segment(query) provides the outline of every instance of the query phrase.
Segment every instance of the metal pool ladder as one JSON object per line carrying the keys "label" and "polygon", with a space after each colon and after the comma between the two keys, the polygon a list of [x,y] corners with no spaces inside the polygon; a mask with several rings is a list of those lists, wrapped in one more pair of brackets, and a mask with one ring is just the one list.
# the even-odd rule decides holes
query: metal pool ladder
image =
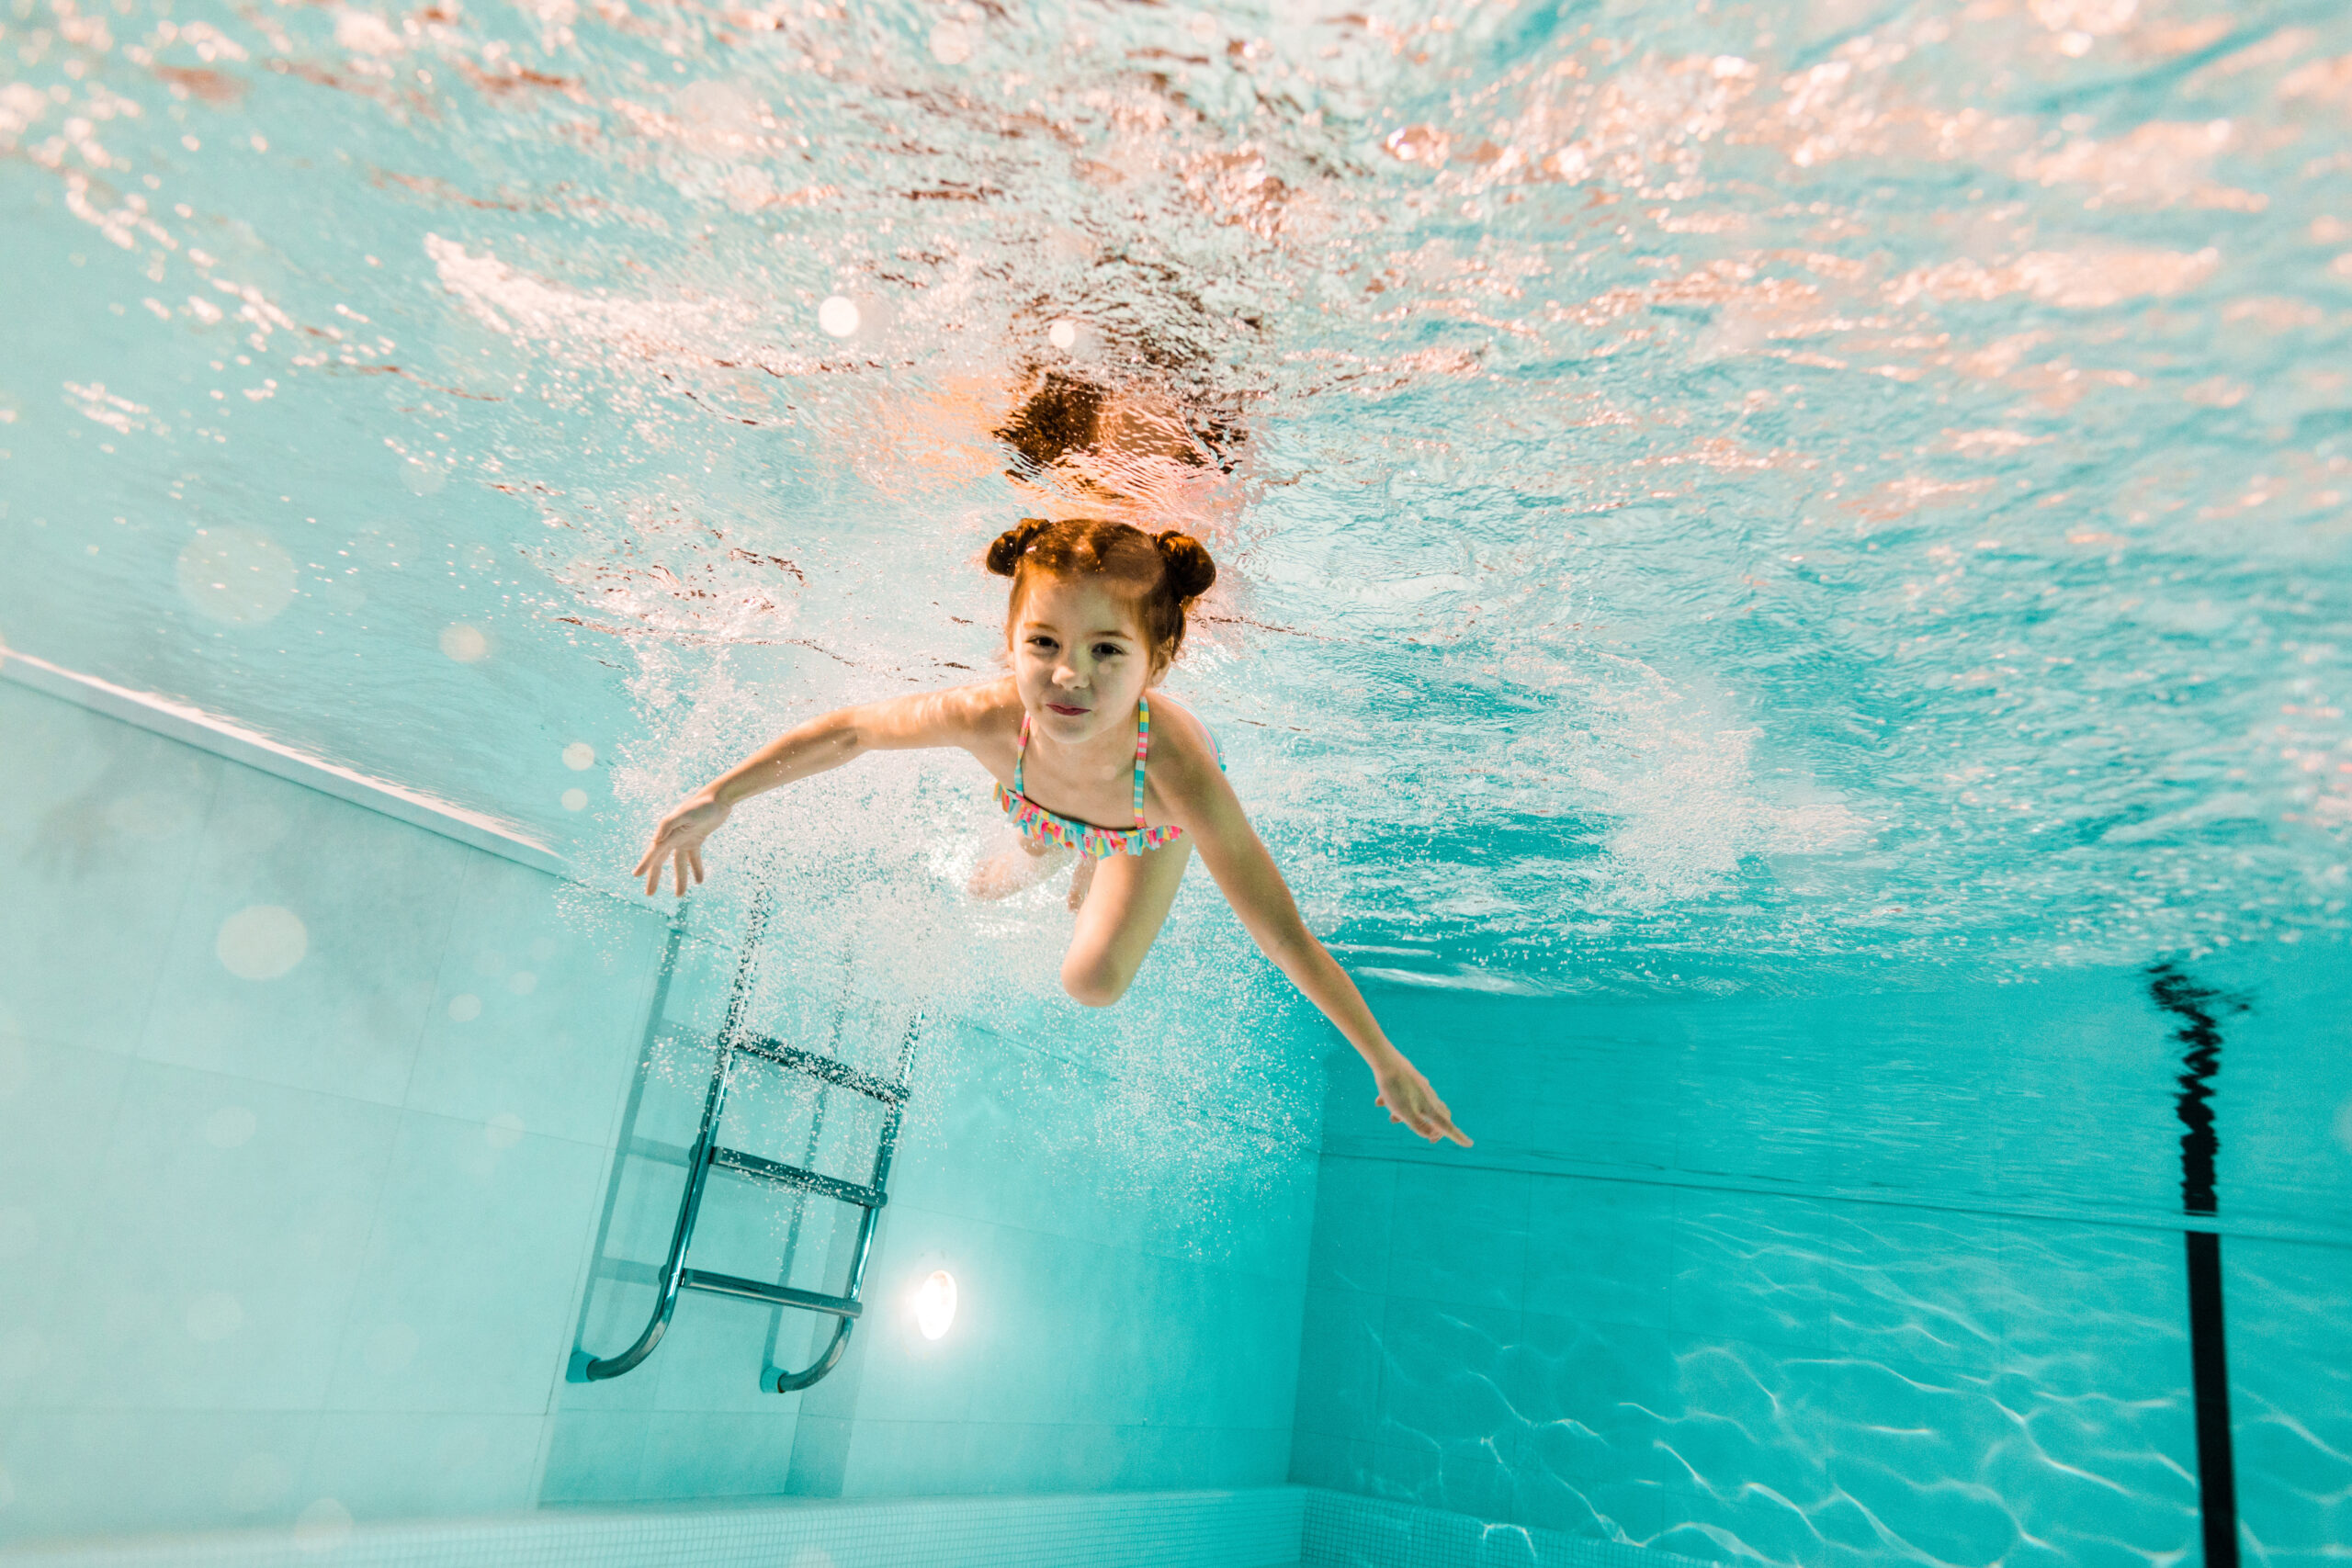
{"label": "metal pool ladder", "polygon": [[[887,1187],[922,1014],[912,1015],[899,1047],[896,1079],[884,1079],[836,1059],[757,1035],[743,1026],[752,965],[769,909],[764,897],[755,904],[725,1024],[718,1041],[697,1135],[686,1156],[687,1177],[651,1316],[635,1342],[616,1356],[576,1362],[587,1381],[616,1379],[644,1362],[663,1337],[684,1291],[701,1291],[831,1315],[837,1321],[824,1350],[802,1371],[777,1371],[772,1387],[780,1393],[808,1388],[831,1371],[841,1359],[864,1307],[861,1292],[878,1215],[888,1202]],[[854,1205],[861,1210],[846,1288],[838,1296],[689,1267],[689,1248],[712,1171],[729,1171],[763,1183]],[[794,1073],[873,1099],[884,1111],[869,1179],[863,1185],[719,1145],[718,1138],[732,1074],[740,1057]]]}

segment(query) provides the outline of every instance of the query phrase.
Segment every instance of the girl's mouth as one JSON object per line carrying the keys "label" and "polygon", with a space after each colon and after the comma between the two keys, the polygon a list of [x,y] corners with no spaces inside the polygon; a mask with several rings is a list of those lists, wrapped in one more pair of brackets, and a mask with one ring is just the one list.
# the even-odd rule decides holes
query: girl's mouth
{"label": "girl's mouth", "polygon": [[1047,704],[1048,711],[1062,716],[1079,716],[1090,712],[1088,708],[1059,704]]}

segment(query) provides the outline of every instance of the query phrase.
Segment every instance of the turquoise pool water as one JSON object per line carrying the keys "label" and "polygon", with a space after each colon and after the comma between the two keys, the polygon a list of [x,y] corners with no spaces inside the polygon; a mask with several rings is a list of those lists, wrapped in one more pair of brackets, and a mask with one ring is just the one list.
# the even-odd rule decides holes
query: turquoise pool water
{"label": "turquoise pool water", "polygon": [[[2352,1089],[2340,1043],[2347,896],[2352,27],[2339,6],[2138,0],[1247,7],[576,3],[393,7],[22,0],[0,17],[0,207],[14,288],[0,345],[0,643],[543,845],[577,878],[560,894],[371,829],[11,695],[11,842],[40,893],[11,916],[0,1082],[19,1134],[0,1235],[34,1258],[72,1225],[36,1105],[79,1104],[116,1142],[163,1139],[181,1095],[327,1127],[381,1167],[332,1201],[380,1275],[439,1190],[432,1137],[529,1155],[550,1280],[586,1247],[650,984],[655,917],[612,912],[650,816],[767,730],[823,707],[991,669],[1000,602],[974,559],[1005,519],[1040,503],[990,434],[1023,374],[1056,367],[1157,390],[1226,432],[1227,469],[1170,465],[1108,475],[1200,532],[1226,570],[1176,687],[1222,734],[1238,785],[1308,909],[1482,1141],[1450,1168],[1390,1145],[1307,1022],[1197,886],[1120,1018],[1079,1021],[1053,996],[1058,890],[978,910],[958,891],[991,831],[978,775],[930,759],[885,760],[739,821],[696,919],[721,947],[756,883],[790,891],[792,974],[892,978],[940,1019],[924,1247],[993,1225],[1004,1288],[1142,1251],[1162,1299],[1233,1314],[1263,1384],[1301,1358],[1294,1418],[1202,1384],[1107,1286],[1055,1321],[1080,1372],[1024,1339],[1023,1379],[963,1383],[942,1418],[910,1359],[800,1429],[837,1489],[1309,1483],[1722,1560],[2165,1561],[2199,1550],[2198,1409],[2183,1221],[2221,1234],[2246,1551],[2319,1562],[2349,1540]],[[154,1463],[195,1477],[208,1412],[252,1403],[245,1490],[209,1478],[123,1525],[277,1517],[332,1496],[365,1517],[580,1496],[689,1496],[729,1431],[789,1478],[797,1438],[712,1393],[642,1410],[473,1369],[412,1407],[359,1316],[337,1340],[156,1396],[188,1440]],[[0,1499],[10,1532],[106,1524],[88,1480],[19,1456],[107,1453],[148,1405],[83,1371],[142,1330],[128,1263],[0,1335]],[[303,1225],[204,1212],[156,1230],[174,1325]],[[363,1485],[462,1412],[484,1453],[537,1452],[471,1490]],[[262,906],[300,911],[312,954],[277,990],[235,989],[221,922]],[[2219,1055],[2199,1066],[2154,987],[2157,964],[2211,992]],[[604,1325],[583,1272],[514,1342]],[[1169,1362],[1148,1395],[1122,1386],[1117,1348]],[[2211,1201],[2180,1142],[2212,1108]],[[457,1025],[487,1017],[526,1052],[486,1059]],[[972,1436],[990,1398],[1029,1436]],[[91,1213],[142,1212],[130,1177]]]}

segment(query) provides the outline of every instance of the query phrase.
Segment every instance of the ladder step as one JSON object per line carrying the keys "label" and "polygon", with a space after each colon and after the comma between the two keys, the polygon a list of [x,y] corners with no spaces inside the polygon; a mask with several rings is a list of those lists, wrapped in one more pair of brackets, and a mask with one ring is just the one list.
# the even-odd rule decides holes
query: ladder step
{"label": "ladder step", "polygon": [[680,1282],[683,1288],[729,1295],[854,1319],[862,1315],[862,1303],[849,1299],[701,1269],[689,1269],[684,1271]]}
{"label": "ladder step", "polygon": [[760,1036],[746,1035],[738,1041],[736,1049],[895,1106],[905,1100],[909,1092],[905,1085],[887,1080],[831,1058]]}
{"label": "ladder step", "polygon": [[863,1186],[734,1149],[714,1146],[710,1156],[711,1165],[777,1185],[797,1189],[870,1209],[879,1209],[887,1203],[887,1194],[876,1187]]}

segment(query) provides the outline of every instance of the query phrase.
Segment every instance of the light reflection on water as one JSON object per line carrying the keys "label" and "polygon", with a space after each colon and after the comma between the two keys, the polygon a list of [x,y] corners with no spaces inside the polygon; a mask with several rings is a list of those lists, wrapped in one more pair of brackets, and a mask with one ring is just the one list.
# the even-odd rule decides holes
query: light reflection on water
{"label": "light reflection on water", "polygon": [[[616,861],[653,805],[767,723],[821,703],[987,668],[992,596],[968,558],[1013,508],[1044,504],[987,434],[1025,374],[1064,364],[1249,431],[1232,476],[1164,461],[1092,475],[1193,520],[1230,568],[1186,690],[1232,735],[1245,784],[1327,926],[1414,954],[1400,972],[1481,986],[1741,984],[1854,958],[2058,964],[2341,930],[2347,817],[2342,415],[2352,214],[2338,213],[2352,40],[2342,17],[2176,3],[1394,8],[1362,14],[708,6],[102,7],[26,2],[8,19],[3,179],[44,307],[16,321],[5,405],[17,579],[0,634],[71,666],[232,705],[256,724]],[[564,809],[554,754],[584,739],[622,764],[583,813]],[[888,840],[888,790],[851,811],[861,841]],[[548,721],[544,759],[503,734],[522,711]],[[722,733],[680,716],[749,687]]]}

